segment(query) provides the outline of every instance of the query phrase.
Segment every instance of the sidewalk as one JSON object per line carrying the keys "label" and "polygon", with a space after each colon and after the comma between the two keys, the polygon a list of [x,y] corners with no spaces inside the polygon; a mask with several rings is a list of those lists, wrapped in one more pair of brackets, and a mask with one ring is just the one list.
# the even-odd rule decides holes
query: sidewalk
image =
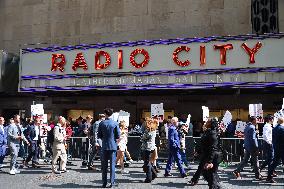
{"label": "sidewalk", "polygon": [[[6,158],[6,166],[0,170],[0,189],[22,189],[29,188],[27,189],[49,188],[101,188],[101,173],[87,170],[86,168],[80,168],[81,161],[72,161],[73,165],[66,166],[69,171],[70,172],[59,175],[55,175],[51,173],[51,166],[47,164],[43,164],[43,167],[36,169],[29,168],[21,169],[21,173],[13,176],[8,174],[9,169],[7,160],[10,158]],[[163,169],[159,174],[157,179],[151,184],[144,184],[145,175],[142,171],[142,161],[138,162],[133,162],[127,170],[129,170],[129,174],[121,174],[117,171],[116,177],[119,184],[119,188],[139,189],[154,188],[160,189],[165,188],[186,188],[207,189],[208,187],[205,181],[201,177],[201,179],[197,186],[192,187],[187,184],[188,180],[192,177],[197,167],[197,164],[192,165],[193,170],[190,170],[190,176],[184,179],[179,177],[179,175],[176,169],[172,170],[173,177],[167,178],[163,178]],[[225,189],[266,189],[270,188],[277,189],[284,189],[284,175],[282,167],[277,170],[279,175],[276,179],[278,183],[274,184],[269,184],[264,181],[258,181],[254,180],[254,174],[246,170],[242,173],[243,179],[239,180],[235,179],[232,174],[234,167],[229,167],[225,169],[220,168],[220,176],[222,183],[222,187]],[[99,165],[99,161],[94,164]],[[161,166],[165,167],[164,162]],[[262,173],[265,177],[266,172]]]}

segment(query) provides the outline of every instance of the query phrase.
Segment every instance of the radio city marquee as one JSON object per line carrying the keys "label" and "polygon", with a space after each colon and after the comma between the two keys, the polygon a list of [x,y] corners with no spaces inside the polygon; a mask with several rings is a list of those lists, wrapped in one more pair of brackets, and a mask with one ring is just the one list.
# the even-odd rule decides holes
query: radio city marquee
{"label": "radio city marquee", "polygon": [[196,85],[206,83],[214,83],[265,82],[274,82],[277,74],[272,77],[268,81],[262,78],[270,78],[264,75],[269,73],[248,73],[244,70],[251,70],[261,68],[279,68],[284,67],[284,55],[283,51],[284,47],[283,35],[277,35],[279,36],[269,35],[261,37],[253,36],[219,38],[213,39],[206,38],[192,39],[192,41],[186,39],[146,41],[122,43],[115,43],[91,45],[85,45],[61,47],[54,47],[34,49],[26,49],[22,50],[20,71],[19,91],[38,90],[71,90],[80,89],[84,90],[93,89],[111,89],[111,87],[127,86],[136,88],[155,85],[169,87],[172,85],[187,84]]}

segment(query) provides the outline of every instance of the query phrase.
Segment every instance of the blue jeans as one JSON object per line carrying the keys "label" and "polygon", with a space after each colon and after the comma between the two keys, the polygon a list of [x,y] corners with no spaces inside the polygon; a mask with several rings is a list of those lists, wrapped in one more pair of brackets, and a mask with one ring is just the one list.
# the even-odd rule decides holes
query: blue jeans
{"label": "blue jeans", "polygon": [[101,161],[102,173],[102,177],[103,185],[107,185],[107,178],[108,162],[110,159],[110,183],[113,184],[115,183],[115,173],[116,151],[114,150],[103,150],[101,154]]}
{"label": "blue jeans", "polygon": [[169,173],[171,171],[173,162],[175,162],[172,160],[176,160],[174,161],[176,162],[179,169],[181,175],[184,175],[185,173],[183,166],[182,168],[182,163],[181,159],[180,150],[179,148],[173,148],[169,150],[169,154],[167,163],[165,173]]}
{"label": "blue jeans", "polygon": [[260,167],[260,170],[264,169],[266,166],[271,164],[274,157],[274,151],[273,146],[272,144],[268,144],[268,143],[264,141],[263,144],[263,153],[265,157],[265,160]]}
{"label": "blue jeans", "polygon": [[187,167],[188,165],[188,161],[187,161],[185,149],[180,149],[180,153],[182,161]]}

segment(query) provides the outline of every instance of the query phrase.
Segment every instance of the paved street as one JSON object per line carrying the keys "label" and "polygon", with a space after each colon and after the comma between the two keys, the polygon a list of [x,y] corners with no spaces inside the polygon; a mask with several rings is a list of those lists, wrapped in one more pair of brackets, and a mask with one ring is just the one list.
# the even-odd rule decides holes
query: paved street
{"label": "paved street", "polygon": [[[80,167],[81,161],[72,161],[73,165],[68,165],[69,172],[61,175],[57,175],[51,174],[51,170],[50,165],[44,164],[42,168],[37,169],[27,168],[22,170],[21,174],[13,176],[8,174],[8,163],[6,157],[6,165],[0,172],[0,189],[14,189],[27,188],[31,189],[44,188],[100,188],[101,184],[101,173],[99,172],[90,171]],[[133,188],[137,189],[154,188],[191,188],[191,187],[187,185],[187,181],[191,178],[197,167],[196,163],[193,166],[193,170],[190,170],[190,175],[187,179],[178,178],[178,174],[176,169],[172,171],[174,177],[168,178],[164,178],[162,173],[159,173],[159,177],[151,184],[144,184],[145,175],[142,171],[142,162],[135,162],[126,170],[129,170],[129,174],[117,174],[117,180],[119,184],[119,188]],[[234,188],[239,189],[245,188],[250,189],[254,188],[263,189],[271,188],[276,189],[284,189],[284,177],[283,168],[278,168],[279,177],[275,179],[279,182],[273,185],[265,183],[264,181],[257,181],[253,179],[253,173],[247,171],[248,167],[247,167],[242,175],[245,177],[241,180],[234,179],[231,173],[234,167],[230,167],[225,169],[221,168],[220,173],[223,188],[228,189]],[[205,183],[202,178],[198,185],[193,187],[192,188],[200,189],[205,189],[209,187]],[[166,164],[162,164],[164,168]]]}

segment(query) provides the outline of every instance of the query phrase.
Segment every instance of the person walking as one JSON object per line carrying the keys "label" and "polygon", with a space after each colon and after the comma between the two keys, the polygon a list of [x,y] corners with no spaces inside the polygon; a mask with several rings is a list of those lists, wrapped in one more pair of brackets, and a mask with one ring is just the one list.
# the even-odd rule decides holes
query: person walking
{"label": "person walking", "polygon": [[[65,129],[66,125],[66,121],[64,117],[60,116],[57,124],[54,128],[53,132],[54,134],[54,138],[52,146],[52,151],[53,155],[52,160],[52,172],[56,174],[59,174],[67,172],[66,168],[67,158],[66,148],[65,147],[66,133]],[[57,170],[56,164],[59,157],[60,157],[60,169],[62,170]]]}
{"label": "person walking", "polygon": [[255,173],[255,178],[259,180],[263,179],[262,178],[262,175],[260,174],[258,158],[259,153],[258,144],[258,140],[256,130],[256,125],[257,125],[256,121],[256,117],[252,116],[249,118],[249,122],[244,130],[244,142],[245,152],[244,157],[240,164],[238,165],[237,169],[233,171],[233,175],[234,174],[236,178],[241,178],[241,177],[240,173],[248,162],[251,156],[252,163],[253,165],[253,169]]}
{"label": "person walking", "polygon": [[156,136],[156,132],[158,125],[158,123],[152,118],[147,117],[145,120],[145,122],[143,124],[145,127],[144,131],[141,137],[141,143],[142,158],[144,161],[143,170],[146,174],[146,178],[144,182],[146,183],[150,183],[151,182],[157,177],[157,173],[154,167],[153,162],[151,162],[151,157],[154,152],[155,154],[156,146],[155,140]]}
{"label": "person walking", "polygon": [[105,188],[107,187],[107,179],[108,161],[110,161],[110,187],[118,186],[118,183],[115,182],[115,167],[116,157],[117,145],[116,140],[120,138],[120,130],[117,122],[111,119],[110,118],[113,113],[113,109],[109,108],[104,109],[104,113],[106,117],[106,119],[100,122],[98,130],[98,136],[102,141],[101,165],[102,169],[102,180],[103,184],[102,187]]}
{"label": "person walking", "polygon": [[168,159],[166,167],[164,176],[166,177],[171,176],[170,172],[172,168],[173,162],[174,164],[173,159],[176,162],[180,172],[182,178],[186,177],[186,174],[184,169],[182,165],[182,162],[180,152],[181,147],[180,144],[180,140],[179,135],[177,130],[178,124],[178,119],[177,117],[173,117],[171,120],[171,124],[168,130],[168,144],[169,152]]}
{"label": "person walking", "polygon": [[28,156],[24,162],[24,166],[28,167],[28,163],[32,160],[32,167],[34,168],[38,168],[38,157],[40,142],[40,119],[38,118],[36,118],[34,122],[34,124],[28,126],[27,130],[26,131],[26,139],[29,141],[30,145],[28,149],[29,154],[28,155]]}
{"label": "person walking", "polygon": [[274,154],[273,163],[269,165],[268,170],[267,182],[272,183],[276,183],[276,182],[273,178],[273,174],[275,170],[275,169],[279,164],[281,159],[283,164],[284,162],[284,119],[283,117],[279,117],[281,118],[278,118],[278,124],[272,131],[272,141],[274,149]]}
{"label": "person walking", "polygon": [[262,145],[263,149],[263,153],[266,159],[265,160],[260,167],[260,171],[266,167],[266,166],[271,164],[274,156],[274,151],[272,141],[272,131],[273,117],[272,115],[268,115],[265,117],[265,121],[266,123],[263,128],[263,143]]}
{"label": "person walking", "polygon": [[15,119],[10,119],[10,124],[8,128],[8,144],[10,149],[11,159],[10,166],[10,170],[9,174],[12,175],[14,175],[20,173],[20,172],[17,168],[17,162],[16,162],[20,148],[21,142],[22,140],[26,142],[28,146],[30,145],[26,138],[25,137],[19,125],[17,125],[15,124],[19,122],[14,121],[19,119],[19,115],[15,115],[14,118]]}
{"label": "person walking", "polygon": [[98,170],[93,166],[92,165],[94,157],[98,154],[102,145],[102,143],[101,139],[99,139],[97,135],[98,131],[98,128],[101,121],[105,120],[105,115],[103,114],[99,114],[99,120],[98,120],[91,126],[89,130],[89,134],[91,142],[91,152],[89,157],[88,168],[90,170]]}
{"label": "person walking", "polygon": [[201,138],[200,145],[200,162],[198,168],[190,182],[190,185],[193,186],[197,184],[200,176],[202,174],[204,178],[208,183],[209,189],[219,189],[221,188],[218,173],[217,173],[219,165],[222,159],[222,154],[220,151],[220,147],[221,149],[218,138],[219,131],[218,133],[218,121],[215,119],[208,119],[203,128],[204,132],[204,133]]}
{"label": "person walking", "polygon": [[0,170],[3,166],[3,162],[6,154],[7,142],[7,130],[4,126],[5,119],[2,117],[0,117]]}

